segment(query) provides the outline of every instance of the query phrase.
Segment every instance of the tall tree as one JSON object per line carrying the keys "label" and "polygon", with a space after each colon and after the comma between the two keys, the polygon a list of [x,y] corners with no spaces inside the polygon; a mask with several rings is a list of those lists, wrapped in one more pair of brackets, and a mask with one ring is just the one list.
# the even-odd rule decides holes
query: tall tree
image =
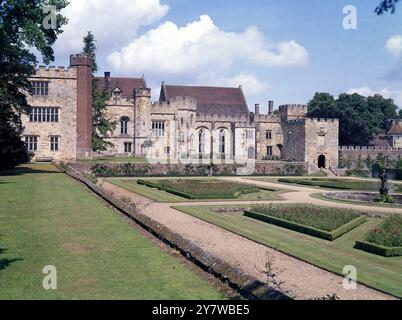
{"label": "tall tree", "polygon": [[379,95],[366,98],[357,94],[342,94],[336,99],[328,93],[317,93],[309,103],[309,116],[321,118],[338,118],[340,121],[340,144],[346,146],[367,146],[373,135],[386,132],[388,126],[389,120],[397,118],[397,108],[392,99],[386,99]]}
{"label": "tall tree", "polygon": [[[105,114],[110,96],[109,92],[105,89],[100,89],[98,85],[98,80],[94,78],[92,84],[92,101],[93,99],[92,112],[93,129],[92,134],[92,150],[96,152],[106,151],[108,147],[113,147],[113,144],[107,140],[108,136],[115,131],[116,123],[107,118]],[[96,56],[96,41],[94,35],[89,31],[83,40],[84,44],[83,53],[91,57],[93,74],[97,72],[98,68]]]}
{"label": "tall tree", "polygon": [[23,128],[21,122],[21,114],[29,112],[30,107],[27,102],[26,96],[31,90],[29,77],[33,75],[38,61],[32,49],[36,49],[42,56],[43,60],[46,64],[54,60],[54,53],[52,47],[61,31],[61,27],[68,22],[59,12],[68,5],[67,0],[0,0],[0,169],[9,168],[27,160],[27,152],[22,141]]}

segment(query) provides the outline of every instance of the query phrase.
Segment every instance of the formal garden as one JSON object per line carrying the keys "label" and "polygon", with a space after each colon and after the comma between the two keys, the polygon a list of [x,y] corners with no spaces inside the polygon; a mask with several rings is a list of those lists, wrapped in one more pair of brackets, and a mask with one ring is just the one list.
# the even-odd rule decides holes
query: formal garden
{"label": "formal garden", "polygon": [[358,244],[363,243],[376,244],[390,249],[394,254],[399,247],[387,247],[400,245],[401,235],[400,215],[384,218],[379,214],[368,215],[363,212],[341,209],[323,208],[315,206],[285,205],[273,205],[269,206],[247,207],[246,206],[230,207],[202,206],[204,207],[176,206],[177,210],[218,226],[256,242],[265,245],[329,271],[342,275],[344,265],[355,265],[358,271],[359,282],[401,298],[402,294],[402,257],[400,253],[386,256],[379,251],[371,250]]}
{"label": "formal garden", "polygon": [[259,206],[245,211],[244,215],[251,218],[303,233],[320,238],[332,241],[338,238],[366,221],[366,217],[354,211],[336,208],[312,206],[307,206],[300,205],[296,207],[269,205],[271,206]]}
{"label": "formal garden", "polygon": [[157,202],[176,202],[197,201],[220,200],[280,200],[279,196],[280,190],[254,186],[246,184],[236,183],[210,178],[186,179],[107,179],[107,181],[119,187],[146,197]]}

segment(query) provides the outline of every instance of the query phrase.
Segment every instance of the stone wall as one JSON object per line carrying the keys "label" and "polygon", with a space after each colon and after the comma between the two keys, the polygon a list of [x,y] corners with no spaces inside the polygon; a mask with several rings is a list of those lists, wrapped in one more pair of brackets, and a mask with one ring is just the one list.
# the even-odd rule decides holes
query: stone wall
{"label": "stone wall", "polygon": [[306,123],[305,119],[297,119],[299,120],[288,121],[283,124],[283,159],[290,161],[306,161],[305,157],[306,137]]}
{"label": "stone wall", "polygon": [[398,149],[381,147],[339,147],[339,155],[340,159],[343,163],[348,161],[352,162],[356,162],[360,160],[366,161],[364,160],[370,159],[374,161],[379,157],[384,157],[388,158],[388,160],[392,162],[400,160],[402,157],[402,149]]}
{"label": "stone wall", "polygon": [[[24,132],[24,136],[36,136],[38,140],[38,149],[35,153],[33,161],[39,158],[51,158],[55,160],[59,160],[63,159],[72,160],[76,160],[77,140],[77,68],[72,68],[64,69],[64,67],[60,68],[56,68],[52,67],[48,69],[44,67],[40,67],[30,79],[32,81],[45,81],[49,82],[49,96],[35,96],[27,95],[28,104],[33,107],[54,107],[59,108],[59,120],[57,123],[37,122],[30,122],[27,115],[22,115],[22,123],[25,128]],[[59,151],[50,151],[50,136],[59,136]]]}

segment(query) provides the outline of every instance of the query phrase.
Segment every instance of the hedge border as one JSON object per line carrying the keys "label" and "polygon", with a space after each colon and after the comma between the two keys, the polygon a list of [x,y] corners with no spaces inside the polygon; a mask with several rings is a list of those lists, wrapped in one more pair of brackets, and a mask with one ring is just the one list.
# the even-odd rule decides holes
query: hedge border
{"label": "hedge border", "polygon": [[402,247],[388,247],[364,241],[361,241],[357,240],[354,248],[360,250],[385,257],[397,257],[402,256]]}
{"label": "hedge border", "polygon": [[331,232],[326,231],[304,225],[297,223],[278,218],[272,216],[259,213],[254,211],[249,211],[244,211],[244,216],[258,220],[264,222],[288,229],[306,234],[312,236],[326,240],[333,241],[345,234],[356,228],[362,224],[368,220],[365,216],[361,216],[351,221],[337,229]]}

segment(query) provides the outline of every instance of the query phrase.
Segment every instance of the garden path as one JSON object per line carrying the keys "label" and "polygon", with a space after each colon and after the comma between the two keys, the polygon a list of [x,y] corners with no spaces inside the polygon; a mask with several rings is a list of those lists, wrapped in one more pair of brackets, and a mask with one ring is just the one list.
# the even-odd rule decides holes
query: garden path
{"label": "garden path", "polygon": [[[266,280],[263,273],[267,251],[275,258],[275,269],[279,271],[278,281],[283,282],[282,288],[297,299],[313,299],[335,294],[341,299],[353,300],[364,299],[362,300],[392,299],[392,297],[375,290],[359,284],[356,290],[345,290],[342,285],[344,278],[275,250],[259,244],[209,223],[203,221],[172,208],[173,206],[220,205],[250,205],[256,203],[248,201],[187,203],[174,204],[164,203],[156,203],[107,182],[103,182],[103,188],[120,196],[130,198],[133,202],[138,203],[144,214],[173,231],[192,241],[205,250],[234,266],[262,281]],[[282,203],[304,203],[324,204],[320,201],[310,200],[309,194],[320,192],[316,189],[297,187],[292,187],[296,192],[281,195],[286,199]],[[263,182],[247,181],[264,186],[279,185]],[[228,180],[239,181],[240,178],[227,178]]]}

